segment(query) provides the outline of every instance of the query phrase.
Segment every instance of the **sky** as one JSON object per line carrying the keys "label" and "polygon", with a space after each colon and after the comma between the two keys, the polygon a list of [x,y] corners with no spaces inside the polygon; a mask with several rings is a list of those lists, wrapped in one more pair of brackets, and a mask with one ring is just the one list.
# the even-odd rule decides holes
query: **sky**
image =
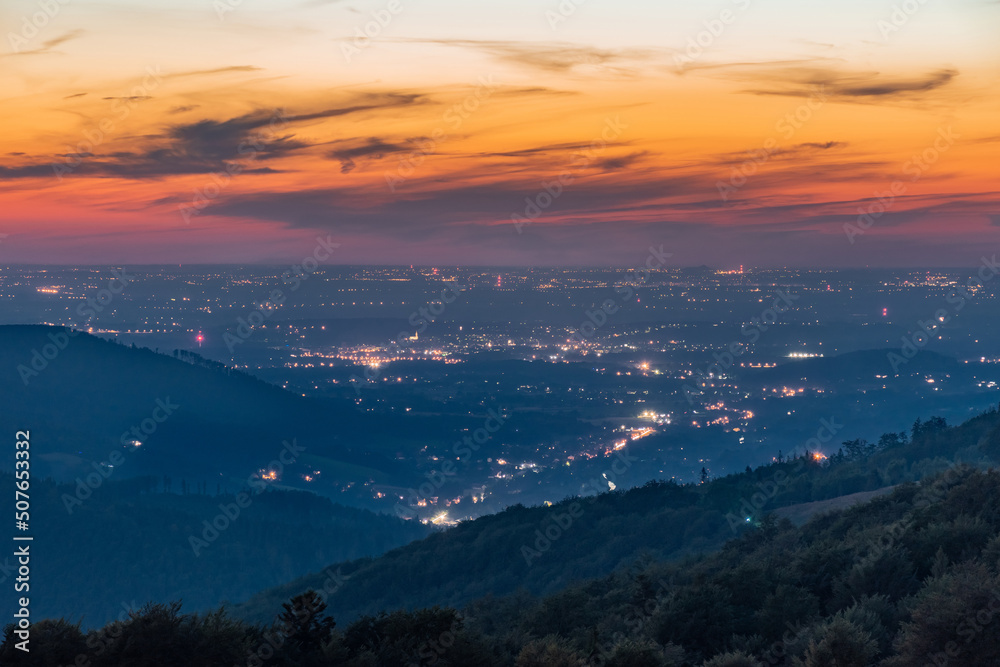
{"label": "sky", "polygon": [[287,263],[310,256],[321,238],[340,244],[332,264],[639,265],[657,247],[682,266],[975,266],[1000,246],[1000,198],[995,160],[1000,146],[1000,3],[995,0],[659,0],[26,0],[5,0],[0,7],[0,128],[0,264]]}

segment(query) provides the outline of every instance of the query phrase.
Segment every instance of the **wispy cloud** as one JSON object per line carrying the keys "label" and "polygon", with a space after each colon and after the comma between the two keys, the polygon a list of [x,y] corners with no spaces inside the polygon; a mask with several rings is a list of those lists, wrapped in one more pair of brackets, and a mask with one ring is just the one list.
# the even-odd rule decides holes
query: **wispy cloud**
{"label": "wispy cloud", "polygon": [[447,39],[425,40],[408,39],[399,41],[433,44],[471,49],[484,52],[508,63],[558,74],[565,74],[585,66],[608,68],[624,74],[629,71],[622,63],[646,60],[652,57],[654,52],[648,49],[604,49],[596,47],[562,42],[530,42],[490,40]]}
{"label": "wispy cloud", "polygon": [[873,103],[923,100],[931,93],[938,92],[952,84],[961,73],[955,68],[944,67],[917,75],[888,74],[876,71],[851,71],[838,61],[826,58],[810,60],[796,60],[765,62],[742,62],[701,64],[688,67],[682,74],[691,72],[751,85],[741,92],[764,96],[813,97],[818,91],[840,102]]}
{"label": "wispy cloud", "polygon": [[[159,133],[131,139],[138,147],[88,156],[73,172],[79,176],[112,176],[129,179],[159,178],[164,176],[214,172],[229,162],[239,162],[248,151],[242,148],[247,141],[266,134],[266,141],[255,141],[253,151],[255,160],[269,160],[322,143],[297,137],[295,126],[327,119],[384,112],[423,103],[425,99],[421,94],[382,92],[355,95],[343,104],[312,111],[290,113],[261,109],[223,120],[207,119],[171,125]],[[0,174],[7,178],[31,178],[53,174],[51,164],[66,156],[52,155],[44,165],[35,160],[15,165],[0,165]],[[359,157],[371,150],[371,146],[356,146],[348,157]],[[265,165],[243,173],[271,173],[277,170]],[[109,98],[104,99],[125,99],[135,103],[135,98]]]}
{"label": "wispy cloud", "polygon": [[348,173],[354,170],[357,165],[356,161],[364,159],[373,160],[380,160],[390,154],[413,151],[415,147],[400,143],[391,143],[375,137],[371,137],[364,140],[345,140],[337,142],[339,147],[329,152],[328,156],[341,162],[341,173]]}
{"label": "wispy cloud", "polygon": [[43,55],[52,53],[56,53],[55,48],[58,46],[82,36],[86,32],[80,29],[76,29],[65,33],[55,38],[43,42],[39,48],[29,50],[12,52],[2,55],[9,57]]}
{"label": "wispy cloud", "polygon": [[229,66],[203,70],[195,70],[165,74],[163,78],[180,78],[202,76],[208,76],[220,74],[237,73],[245,73],[263,71],[264,68],[250,65],[239,65],[237,66]]}

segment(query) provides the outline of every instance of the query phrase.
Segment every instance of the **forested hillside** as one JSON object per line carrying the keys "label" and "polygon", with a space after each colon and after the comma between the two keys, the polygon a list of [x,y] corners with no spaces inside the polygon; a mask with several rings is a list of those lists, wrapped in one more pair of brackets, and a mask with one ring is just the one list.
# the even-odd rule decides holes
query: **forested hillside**
{"label": "forested hillside", "polygon": [[[483,595],[506,595],[522,589],[536,595],[557,592],[575,580],[606,575],[646,554],[657,559],[671,559],[712,550],[754,525],[763,515],[782,507],[884,488],[925,478],[961,460],[984,468],[1000,460],[1000,415],[995,410],[950,429],[940,418],[916,423],[908,434],[884,434],[877,442],[855,441],[844,443],[841,452],[824,461],[809,454],[695,486],[653,481],[640,488],[581,499],[569,499],[549,507],[517,507],[461,525],[375,558],[338,565],[351,576],[329,602],[331,611],[341,620],[386,610],[434,605],[463,605]],[[268,619],[280,602],[321,583],[323,574],[315,574],[262,593],[233,609],[237,615],[258,622]]]}
{"label": "forested hillside", "polygon": [[524,592],[509,597],[480,599],[460,611],[439,608],[368,615],[342,625],[328,615],[324,599],[336,598],[339,585],[330,580],[321,593],[310,591],[273,608],[274,622],[254,626],[234,619],[224,611],[203,615],[182,615],[177,605],[152,605],[86,635],[68,621],[41,622],[34,627],[35,652],[25,654],[13,648],[17,638],[9,626],[0,654],[4,665],[86,664],[101,667],[256,665],[294,666],[511,665],[518,667],[609,665],[628,667],[761,667],[766,664],[805,667],[907,667],[926,664],[977,667],[999,664],[1000,656],[1000,475],[959,465],[919,484],[906,483],[891,494],[848,510],[823,516],[800,528],[767,517],[716,554],[667,563],[641,559],[609,576],[573,585],[556,594],[538,599]]}
{"label": "forested hillside", "polygon": [[[549,507],[517,507],[422,539],[379,556],[317,567],[317,573],[260,593],[246,603],[217,612],[197,612],[201,588],[210,600],[222,584],[244,591],[330,553],[316,537],[325,525],[333,536],[347,529],[356,539],[337,548],[371,549],[370,520],[305,494],[266,493],[202,554],[197,576],[181,577],[174,570],[181,536],[214,498],[193,493],[165,496],[151,488],[118,487],[112,502],[86,502],[73,519],[53,526],[65,543],[80,546],[63,554],[68,576],[49,571],[47,580],[70,581],[79,605],[105,594],[84,581],[87,568],[116,567],[129,594],[116,621],[95,632],[80,628],[78,616],[36,623],[32,635],[40,651],[27,658],[11,648],[16,636],[8,633],[1,664],[148,665],[534,665],[592,664],[731,667],[764,665],[901,667],[943,660],[949,665],[988,665],[1000,658],[994,615],[1000,607],[1000,474],[991,469],[1000,456],[1000,413],[993,410],[954,428],[937,418],[915,423],[909,433],[884,434],[877,442],[849,441],[827,460],[808,453],[753,470],[697,484],[650,483],[638,489],[567,500]],[[894,490],[865,504],[820,515],[799,528],[774,516],[775,509],[894,486]],[[114,520],[117,515],[121,531],[95,552],[85,526]],[[144,512],[170,527],[143,537]],[[303,559],[274,561],[277,543]],[[398,520],[384,518],[383,536],[398,535]],[[130,565],[129,558],[150,560],[157,549],[157,567]],[[44,487],[53,505],[68,488]],[[118,516],[123,503],[130,505],[128,520]],[[182,582],[175,596],[165,584]],[[146,608],[129,608],[141,596]]]}
{"label": "forested hillside", "polygon": [[[229,494],[209,495],[164,478],[140,478],[125,481],[105,480],[96,488],[38,480],[32,484],[33,548],[33,610],[39,618],[63,615],[88,627],[100,626],[124,610],[150,602],[182,600],[186,610],[198,610],[216,606],[222,600],[240,600],[266,586],[276,585],[341,560],[376,555],[428,534],[431,530],[420,524],[339,505],[307,492],[249,488],[243,500]],[[11,552],[0,557],[0,579],[10,586],[17,563]],[[13,613],[14,596],[3,596],[0,608],[6,618]],[[0,484],[14,489],[13,474],[0,473]],[[171,485],[175,492],[164,492],[164,483]]]}
{"label": "forested hillside", "polygon": [[[350,400],[308,398],[191,353],[130,347],[65,327],[0,325],[0,427],[9,432],[30,428],[34,443],[33,478],[50,477],[63,481],[87,475],[115,454],[124,457],[114,479],[167,474],[179,483],[182,479],[231,492],[241,489],[249,475],[265,467],[280,454],[286,441],[295,440],[301,449],[280,480],[284,485],[310,490],[343,503],[368,508],[388,506],[374,502],[372,490],[358,480],[400,484],[420,476],[395,458],[398,451],[416,452],[430,440],[448,432],[440,419],[364,414]],[[0,470],[12,466],[0,460]]]}

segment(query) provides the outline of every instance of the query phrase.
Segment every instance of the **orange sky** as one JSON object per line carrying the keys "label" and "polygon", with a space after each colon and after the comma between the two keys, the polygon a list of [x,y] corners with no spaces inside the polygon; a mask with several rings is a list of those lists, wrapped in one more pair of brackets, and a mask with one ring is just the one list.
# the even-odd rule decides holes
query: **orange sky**
{"label": "orange sky", "polygon": [[0,10],[8,47],[0,58],[2,124],[0,262],[79,263],[285,262],[308,254],[317,235],[331,234],[343,245],[346,263],[631,264],[641,260],[650,244],[665,245],[681,263],[718,265],[970,265],[1000,242],[1000,208],[991,170],[1000,142],[996,31],[1000,5],[983,1],[919,5],[914,15],[894,14],[891,3],[728,0],[678,8],[637,1],[462,3],[446,0],[353,2],[234,0],[165,2],[53,0],[52,16],[40,15],[37,3],[14,0]]}

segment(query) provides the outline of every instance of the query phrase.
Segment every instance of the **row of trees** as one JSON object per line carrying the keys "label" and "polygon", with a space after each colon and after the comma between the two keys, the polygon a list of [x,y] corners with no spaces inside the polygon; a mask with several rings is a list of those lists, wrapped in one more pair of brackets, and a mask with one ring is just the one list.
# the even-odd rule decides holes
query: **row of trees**
{"label": "row of trees", "polygon": [[181,614],[179,603],[147,606],[90,633],[64,620],[40,622],[33,627],[31,653],[18,651],[12,625],[7,628],[0,654],[2,665],[117,667],[202,666],[349,667],[435,665],[538,667],[596,665],[640,667],[793,667],[905,667],[928,664],[968,667],[1000,664],[1000,474],[961,466],[920,485],[909,484],[864,506],[825,516],[801,528],[770,519],[713,555],[668,564],[643,557],[610,576],[574,585],[555,595],[537,598],[526,593],[474,601],[461,612],[439,607],[362,616],[341,629],[327,613],[326,595],[309,590],[284,603],[272,624],[256,625],[237,620],[224,610],[203,614]]}

